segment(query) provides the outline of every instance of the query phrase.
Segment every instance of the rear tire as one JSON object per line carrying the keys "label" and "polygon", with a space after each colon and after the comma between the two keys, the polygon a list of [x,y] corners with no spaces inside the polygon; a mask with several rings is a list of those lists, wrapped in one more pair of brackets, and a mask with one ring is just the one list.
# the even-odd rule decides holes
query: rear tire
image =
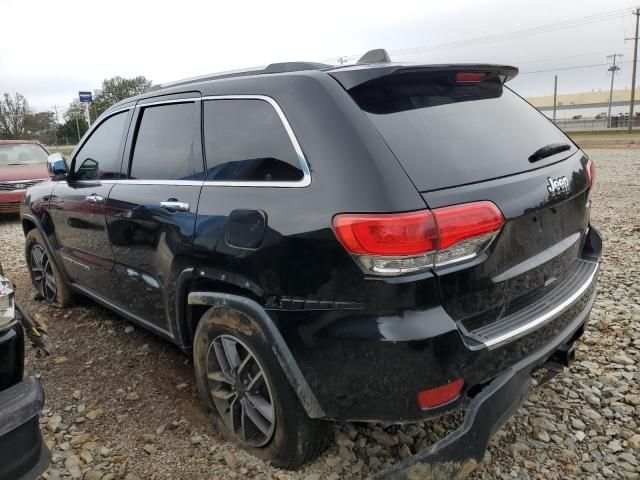
{"label": "rear tire", "polygon": [[[317,457],[326,447],[331,429],[330,422],[310,419],[307,415],[271,350],[269,342],[259,324],[242,312],[228,307],[216,307],[209,310],[200,321],[195,333],[193,353],[196,379],[201,399],[213,415],[216,428],[225,438],[238,444],[247,451],[279,468],[294,469]],[[255,403],[259,408],[253,408],[251,395],[260,397]],[[266,412],[266,415],[257,417],[258,422],[254,424],[251,419],[256,420],[256,412]],[[259,387],[253,387],[252,382],[260,376]],[[245,423],[231,419],[240,419],[244,416]],[[224,407],[228,405],[230,410],[225,414]],[[239,368],[230,367],[234,362]]]}
{"label": "rear tire", "polygon": [[42,239],[40,232],[35,228],[28,232],[25,241],[25,256],[32,282],[42,299],[51,305],[60,308],[64,308],[70,306],[72,302],[72,292],[55,264],[51,259]]}

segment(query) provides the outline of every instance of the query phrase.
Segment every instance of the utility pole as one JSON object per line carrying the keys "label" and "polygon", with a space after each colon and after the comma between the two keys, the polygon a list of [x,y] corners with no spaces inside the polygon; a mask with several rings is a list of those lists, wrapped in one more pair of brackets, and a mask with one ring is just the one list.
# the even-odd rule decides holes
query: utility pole
{"label": "utility pole", "polygon": [[55,111],[55,123],[56,127],[54,131],[54,136],[56,148],[57,151],[58,147],[57,135],[58,117],[58,112],[57,105],[54,105],[53,107]]}
{"label": "utility pole", "polygon": [[634,52],[632,68],[632,82],[631,89],[630,108],[629,115],[628,132],[631,133],[633,126],[634,105],[635,99],[636,73],[636,67],[638,47],[639,26],[640,14],[640,7],[637,7],[633,13],[636,17],[636,21],[635,36],[633,37],[634,43]]}
{"label": "utility pole", "polygon": [[615,76],[616,72],[620,70],[620,67],[616,65],[616,59],[624,55],[617,53],[613,54],[606,57],[608,58],[612,58],[612,66],[608,68],[608,71],[612,71],[611,76],[612,76],[611,81],[610,93],[608,109],[608,128],[611,128],[611,114],[612,100],[614,81]]}
{"label": "utility pole", "polygon": [[77,131],[78,144],[80,141],[80,131],[79,126],[78,117],[79,116],[75,115],[75,120]]}
{"label": "utility pole", "polygon": [[554,86],[553,115],[553,123],[556,123],[556,116],[557,96],[557,83],[558,77],[559,76],[555,75],[554,80]]}

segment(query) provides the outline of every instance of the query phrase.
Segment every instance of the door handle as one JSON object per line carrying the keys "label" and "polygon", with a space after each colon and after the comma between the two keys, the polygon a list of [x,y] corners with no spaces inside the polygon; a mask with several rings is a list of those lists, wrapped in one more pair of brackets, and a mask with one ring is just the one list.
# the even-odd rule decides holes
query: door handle
{"label": "door handle", "polygon": [[185,202],[173,201],[165,201],[160,203],[160,207],[170,212],[189,212],[190,208],[189,204]]}
{"label": "door handle", "polygon": [[95,194],[91,194],[91,195],[85,197],[85,201],[86,199],[89,203],[94,204],[102,203],[104,201],[104,197]]}

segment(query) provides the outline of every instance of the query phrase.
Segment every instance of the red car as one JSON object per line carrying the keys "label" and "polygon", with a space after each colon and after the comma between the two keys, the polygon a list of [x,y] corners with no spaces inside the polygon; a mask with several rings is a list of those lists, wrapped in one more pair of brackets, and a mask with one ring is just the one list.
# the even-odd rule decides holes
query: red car
{"label": "red car", "polygon": [[26,188],[48,179],[47,160],[49,153],[44,146],[35,141],[25,140],[0,140],[0,213],[17,213]]}

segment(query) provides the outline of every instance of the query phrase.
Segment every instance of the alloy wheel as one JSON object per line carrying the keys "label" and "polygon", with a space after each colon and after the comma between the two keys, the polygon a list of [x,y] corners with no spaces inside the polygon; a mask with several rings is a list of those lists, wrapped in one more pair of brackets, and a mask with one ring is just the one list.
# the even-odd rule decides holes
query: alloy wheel
{"label": "alloy wheel", "polygon": [[253,447],[261,447],[268,443],[274,434],[276,422],[275,409],[272,394],[264,369],[256,357],[246,345],[234,336],[225,334],[217,337],[210,343],[207,355],[207,375],[209,390],[217,410],[226,426],[245,443]]}
{"label": "alloy wheel", "polygon": [[30,255],[31,259],[30,265],[33,278],[39,293],[47,302],[54,303],[57,295],[57,288],[55,276],[52,265],[44,249],[41,245],[35,244],[31,249]]}

